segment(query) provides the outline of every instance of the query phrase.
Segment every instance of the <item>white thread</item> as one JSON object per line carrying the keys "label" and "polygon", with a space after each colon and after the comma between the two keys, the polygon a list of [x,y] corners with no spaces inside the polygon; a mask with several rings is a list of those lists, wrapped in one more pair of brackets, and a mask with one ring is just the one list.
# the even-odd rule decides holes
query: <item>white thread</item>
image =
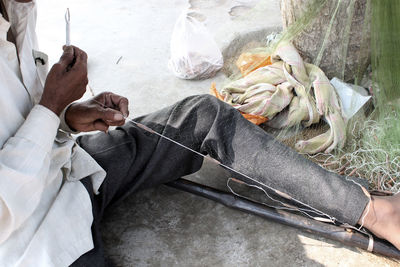
{"label": "white thread", "polygon": [[94,97],[95,96],[94,91],[90,85],[88,84],[87,83],[87,88],[92,96]]}
{"label": "white thread", "polygon": [[365,214],[362,216],[361,221],[360,227],[357,229],[360,230],[363,228],[365,219],[367,215],[368,215],[370,211],[370,207],[372,203],[372,199],[370,195],[367,197],[369,197],[369,201]]}
{"label": "white thread", "polygon": [[[315,220],[323,221],[327,222],[334,223],[334,217],[332,220],[332,218],[328,216],[329,219],[320,218],[318,217],[314,217],[308,214],[307,212],[313,212],[318,214],[318,212],[313,210],[310,210],[292,206],[278,200],[274,198],[270,195],[261,187],[254,185],[249,184],[242,181],[239,181],[250,187],[253,187],[263,191],[266,196],[273,201],[278,203],[285,207],[270,205],[268,203],[262,202],[260,203],[267,206],[273,208],[281,210],[297,211]],[[229,178],[227,181],[227,186],[230,191],[235,195],[244,198],[248,200],[255,201],[245,196],[239,194],[235,192],[229,184],[229,182],[234,180],[233,178]],[[321,214],[318,215],[326,216],[327,215]]]}

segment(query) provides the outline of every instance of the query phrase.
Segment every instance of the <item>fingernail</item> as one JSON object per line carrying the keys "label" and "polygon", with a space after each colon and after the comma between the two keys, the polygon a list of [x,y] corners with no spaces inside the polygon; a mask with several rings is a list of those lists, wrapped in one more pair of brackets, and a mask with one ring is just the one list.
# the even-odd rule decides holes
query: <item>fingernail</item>
{"label": "fingernail", "polygon": [[118,113],[116,114],[114,114],[113,119],[116,121],[120,121],[124,119],[123,115],[122,115]]}

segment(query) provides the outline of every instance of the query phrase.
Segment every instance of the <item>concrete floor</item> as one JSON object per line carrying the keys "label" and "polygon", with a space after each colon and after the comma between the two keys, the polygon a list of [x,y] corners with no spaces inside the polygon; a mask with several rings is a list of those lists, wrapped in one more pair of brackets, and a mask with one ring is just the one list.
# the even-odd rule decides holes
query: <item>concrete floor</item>
{"label": "concrete floor", "polygon": [[[207,26],[226,56],[232,55],[249,40],[258,38],[281,27],[278,0],[172,0],[168,1],[152,0],[111,1],[103,0],[58,0],[39,0],[38,34],[42,50],[47,52],[53,62],[57,61],[65,41],[64,24],[65,7],[71,8],[72,30],[72,42],[89,53],[89,73],[90,83],[96,93],[107,90],[127,96],[131,102],[130,112],[136,116],[148,113],[170,104],[188,95],[207,93],[213,80],[219,88],[226,79],[222,72],[212,79],[203,81],[186,81],[175,78],[167,67],[170,37],[176,18],[189,2],[194,9],[201,12]],[[105,217],[103,235],[107,252],[117,266],[397,266],[397,262],[290,228],[230,209],[214,202],[166,187],[161,186],[132,196],[122,204],[109,210]],[[189,179],[223,188],[225,174],[216,166],[207,164]],[[230,45],[232,40],[236,40],[234,46]]]}

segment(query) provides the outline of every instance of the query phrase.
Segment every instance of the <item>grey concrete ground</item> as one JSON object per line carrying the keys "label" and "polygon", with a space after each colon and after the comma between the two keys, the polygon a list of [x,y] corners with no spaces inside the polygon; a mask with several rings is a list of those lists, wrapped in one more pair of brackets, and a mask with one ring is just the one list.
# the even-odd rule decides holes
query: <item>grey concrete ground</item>
{"label": "grey concrete ground", "polygon": [[[166,187],[162,186],[131,196],[122,204],[109,210],[104,221],[103,235],[109,256],[119,266],[397,266],[394,261],[312,235],[253,216],[227,208],[214,202]],[[97,93],[108,90],[127,96],[131,103],[130,112],[136,116],[151,112],[192,94],[207,93],[211,82],[215,80],[220,88],[226,77],[221,71],[215,78],[204,81],[185,81],[175,78],[167,68],[170,36],[176,19],[189,0],[133,0],[129,1],[81,0],[39,0],[38,32],[42,50],[48,52],[53,62],[58,59],[65,39],[63,18],[66,7],[70,7],[72,19],[72,43],[88,51],[90,84]],[[278,0],[190,0],[191,7],[202,13],[208,28],[225,54],[229,56],[236,53],[237,49],[253,39],[279,29],[281,25]],[[207,164],[199,173],[192,175],[190,179],[220,187],[224,187],[224,173],[216,166]],[[235,40],[233,48],[228,45]]]}

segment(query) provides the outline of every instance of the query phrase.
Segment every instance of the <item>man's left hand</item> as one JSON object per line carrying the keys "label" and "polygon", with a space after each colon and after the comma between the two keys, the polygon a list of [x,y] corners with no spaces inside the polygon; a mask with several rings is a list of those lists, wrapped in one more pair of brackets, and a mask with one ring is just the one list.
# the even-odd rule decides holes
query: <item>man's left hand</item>
{"label": "man's left hand", "polygon": [[82,132],[94,131],[97,130],[107,132],[110,125],[111,126],[122,126],[125,122],[125,118],[129,116],[128,105],[128,99],[124,97],[108,92],[104,92],[87,101],[74,103],[70,105],[65,114],[65,121],[71,129]]}

